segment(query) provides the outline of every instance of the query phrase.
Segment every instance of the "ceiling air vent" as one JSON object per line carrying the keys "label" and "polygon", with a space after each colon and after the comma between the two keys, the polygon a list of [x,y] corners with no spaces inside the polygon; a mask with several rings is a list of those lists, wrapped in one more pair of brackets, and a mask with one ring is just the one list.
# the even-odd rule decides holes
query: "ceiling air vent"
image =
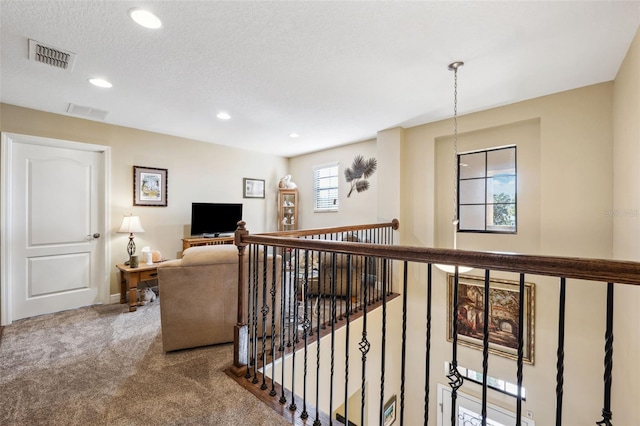
{"label": "ceiling air vent", "polygon": [[107,111],[102,110],[89,107],[76,105],[72,103],[70,103],[67,110],[67,113],[78,116],[95,120],[99,120],[104,121],[110,113]]}
{"label": "ceiling air vent", "polygon": [[53,67],[60,68],[68,71],[72,71],[76,58],[76,54],[59,49],[30,39],[29,42],[29,59],[49,65]]}

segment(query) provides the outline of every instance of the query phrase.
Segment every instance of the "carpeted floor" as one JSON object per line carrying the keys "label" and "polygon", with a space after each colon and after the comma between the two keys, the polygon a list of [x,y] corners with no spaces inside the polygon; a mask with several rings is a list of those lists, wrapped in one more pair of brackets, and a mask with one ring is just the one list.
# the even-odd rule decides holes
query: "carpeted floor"
{"label": "carpeted floor", "polygon": [[289,423],[228,377],[222,371],[232,363],[232,345],[220,345],[165,354],[162,350],[160,324],[158,300],[131,313],[122,305],[95,306],[22,320],[4,328],[0,344],[0,425],[244,425],[285,425]]}

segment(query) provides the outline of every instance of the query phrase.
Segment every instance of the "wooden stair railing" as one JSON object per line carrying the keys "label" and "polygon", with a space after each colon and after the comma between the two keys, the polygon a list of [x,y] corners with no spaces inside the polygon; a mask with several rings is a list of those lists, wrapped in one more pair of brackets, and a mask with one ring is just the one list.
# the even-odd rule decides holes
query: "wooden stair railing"
{"label": "wooden stair railing", "polygon": [[[318,241],[331,241],[339,252],[341,244],[338,240],[353,235],[364,235],[364,238],[382,242],[386,245],[393,243],[391,231],[399,229],[399,222],[396,218],[389,223],[384,223],[322,228],[305,230],[296,230],[250,235],[244,221],[238,222],[238,228],[234,235],[234,243],[238,248],[239,261],[238,266],[238,277],[237,322],[234,331],[234,361],[231,369],[233,373],[238,376],[246,375],[248,362],[249,329],[245,318],[248,314],[245,310],[248,305],[246,291],[247,273],[244,259],[247,246],[251,244],[262,244],[266,246],[293,249],[313,249],[313,247],[307,247],[307,242]],[[261,237],[266,238],[271,244],[254,240]],[[272,238],[280,239],[280,243],[274,244]],[[346,244],[357,244],[352,241]]]}
{"label": "wooden stair railing", "polygon": [[[486,424],[488,399],[487,392],[489,341],[488,337],[489,287],[491,271],[500,271],[518,274],[520,304],[517,331],[516,377],[518,390],[515,403],[516,425],[521,426],[523,397],[520,393],[524,369],[523,341],[524,335],[523,306],[526,275],[557,277],[559,284],[559,312],[555,404],[556,425],[562,425],[564,388],[565,293],[567,280],[584,280],[605,283],[607,288],[604,375],[604,400],[601,420],[596,423],[605,426],[612,424],[611,400],[613,343],[613,316],[614,284],[640,286],[640,262],[456,250],[401,246],[388,243],[342,241],[322,236],[351,232],[352,228],[326,228],[327,232],[316,230],[254,235],[250,235],[242,222],[235,236],[240,258],[239,267],[238,316],[232,373],[258,380],[259,350],[249,348],[250,343],[255,345],[260,336],[250,336],[247,323],[246,300],[246,284],[249,279],[242,260],[248,245],[256,245],[281,253],[286,249],[320,253],[333,258],[334,270],[336,255],[377,260],[376,270],[385,269],[381,275],[385,281],[380,299],[371,305],[364,297],[364,308],[356,316],[350,307],[351,297],[347,290],[346,298],[341,299],[346,305],[346,350],[344,395],[345,411],[341,416],[347,423],[351,420],[348,412],[349,352],[349,326],[356,318],[364,324],[360,343],[362,376],[361,411],[358,416],[351,414],[351,419],[365,419],[365,404],[370,404],[379,414],[379,419],[369,420],[371,424],[385,424],[385,410],[389,391],[385,389],[385,357],[389,348],[384,348],[389,336],[387,328],[387,309],[402,303],[401,347],[398,353],[401,360],[398,405],[394,407],[400,425],[405,424],[406,380],[416,378],[406,370],[409,264],[427,268],[427,281],[422,285],[426,291],[426,358],[424,382],[424,424],[429,424],[430,362],[431,341],[432,269],[433,264],[455,265],[455,273],[451,275],[454,285],[453,295],[457,295],[460,277],[457,265],[465,265],[484,272],[484,329],[482,343],[482,412],[477,419],[479,424]],[[307,403],[307,347],[312,343],[317,345],[317,384],[321,374],[331,374],[331,392],[327,412],[333,413],[334,363],[333,342],[338,324],[336,313],[336,279],[332,278],[328,305],[331,315],[327,323],[321,325],[318,317],[316,342],[309,338],[309,330],[313,331],[313,319],[309,322],[307,278],[304,274],[302,285],[304,313],[300,315],[296,307],[295,330],[293,341],[297,342],[299,325],[305,346],[296,346],[289,352],[294,364],[290,371],[296,373],[296,351],[302,359],[305,379],[302,391],[290,390],[288,410],[292,413],[291,422],[297,424],[311,424]],[[373,395],[365,397],[365,380],[367,357],[371,348],[370,337],[374,331],[381,333],[382,357],[380,398],[378,402]],[[465,380],[460,374],[457,363],[457,334],[454,329],[452,344],[452,355],[448,377],[450,381],[452,404],[450,423],[456,424],[455,402],[457,393]],[[320,347],[321,329],[323,325],[331,329],[326,336],[332,352],[330,366],[320,364]],[[387,274],[387,268],[391,268],[394,262],[403,265],[402,283],[396,288],[391,285],[392,274]],[[381,330],[367,330],[367,315],[371,315],[373,307],[380,307]],[[317,411],[313,425],[327,424],[327,415],[318,410],[318,388],[316,384],[316,404],[312,407]],[[272,348],[270,361],[275,364],[277,355],[285,364],[284,334],[271,339],[280,338],[280,356]],[[457,323],[458,302],[454,299],[450,320],[454,327]],[[279,408],[285,410],[284,388],[280,388],[282,393]],[[267,365],[263,362],[259,375],[267,374]],[[366,225],[360,229],[376,229],[379,225]],[[254,373],[249,372],[247,367],[252,362],[254,366]],[[308,270],[308,258],[302,265],[304,271]],[[279,386],[284,386],[284,366],[282,376]],[[391,229],[397,229],[398,222],[391,223]],[[321,372],[321,367],[330,368],[330,372]],[[264,318],[270,311],[262,307]],[[272,390],[269,394],[278,392],[272,382]],[[273,377],[276,371],[275,365],[270,372]],[[261,355],[266,351],[262,335],[263,348]],[[402,299],[392,292],[402,293]],[[263,381],[264,392],[269,392]],[[365,294],[369,286],[363,285]],[[261,308],[254,305],[254,312]]]}

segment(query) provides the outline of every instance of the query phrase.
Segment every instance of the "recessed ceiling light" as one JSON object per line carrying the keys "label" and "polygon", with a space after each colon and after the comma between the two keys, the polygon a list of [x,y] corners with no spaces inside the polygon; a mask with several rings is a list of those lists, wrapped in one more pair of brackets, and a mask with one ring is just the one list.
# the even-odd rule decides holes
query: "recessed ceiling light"
{"label": "recessed ceiling light", "polygon": [[221,119],[222,120],[227,120],[231,118],[231,117],[228,113],[224,112],[221,112],[217,114],[217,118]]}
{"label": "recessed ceiling light", "polygon": [[295,133],[290,133],[288,136],[291,138],[298,138],[299,136],[299,134]]}
{"label": "recessed ceiling light", "polygon": [[142,26],[147,28],[154,29],[161,28],[162,24],[159,18],[152,13],[146,10],[137,8],[129,9],[129,16],[138,24]]}
{"label": "recessed ceiling light", "polygon": [[92,78],[88,80],[88,81],[92,84],[98,87],[105,88],[111,88],[112,84],[110,82],[100,78]]}

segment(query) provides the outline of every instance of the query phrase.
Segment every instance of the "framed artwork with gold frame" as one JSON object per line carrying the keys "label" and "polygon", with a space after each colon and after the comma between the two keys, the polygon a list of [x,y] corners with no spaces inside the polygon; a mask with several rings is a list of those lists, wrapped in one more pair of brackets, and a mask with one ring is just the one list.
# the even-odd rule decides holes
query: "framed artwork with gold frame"
{"label": "framed artwork with gold frame", "polygon": [[[519,282],[510,280],[490,278],[489,287],[489,352],[512,359],[517,359],[519,311]],[[480,350],[483,350],[484,324],[484,278],[467,275],[459,275],[457,324],[458,340],[459,344]],[[534,364],[534,284],[525,282],[524,309],[523,361],[530,364]],[[453,334],[452,314],[453,310],[454,274],[447,274],[448,287],[447,296],[447,340],[452,342]]]}

